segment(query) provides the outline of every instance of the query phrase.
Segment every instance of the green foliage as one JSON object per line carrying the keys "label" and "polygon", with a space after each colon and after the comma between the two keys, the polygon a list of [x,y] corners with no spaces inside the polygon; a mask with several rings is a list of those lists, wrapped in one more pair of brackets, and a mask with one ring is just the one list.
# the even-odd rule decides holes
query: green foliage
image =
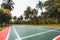
{"label": "green foliage", "polygon": [[13,18],[14,22],[17,18],[15,15]]}
{"label": "green foliage", "polygon": [[28,19],[30,14],[31,14],[31,8],[28,6],[26,10],[24,12],[25,19]]}
{"label": "green foliage", "polygon": [[9,9],[10,11],[13,10],[14,7],[13,6],[14,2],[11,0],[6,0],[8,1],[3,0],[6,1],[2,3],[1,6],[1,7],[5,9]]}
{"label": "green foliage", "polygon": [[46,8],[49,13],[49,14],[51,18],[51,14],[53,17],[59,18],[55,16],[59,16],[58,13],[60,13],[59,10],[60,12],[60,0],[49,0],[47,1],[46,1],[44,5],[45,5]]}
{"label": "green foliage", "polygon": [[[11,0],[3,0],[3,3],[1,4],[0,13],[0,25],[3,25],[5,22],[5,26],[7,23],[8,25],[10,21],[12,16],[11,17],[10,11],[11,13],[11,9],[12,11],[14,7],[13,6],[14,2]],[[5,2],[4,3],[4,1],[5,1]]]}
{"label": "green foliage", "polygon": [[22,19],[23,21],[23,16],[21,14],[20,18],[19,16],[17,20],[21,21]]}
{"label": "green foliage", "polygon": [[8,24],[11,18],[11,14],[6,13],[8,12],[4,12],[5,10],[4,9],[0,9],[0,25],[3,25],[3,23],[7,24],[7,22]]}
{"label": "green foliage", "polygon": [[39,8],[42,10],[44,6],[42,2],[40,0],[37,4],[36,8],[40,9]]}

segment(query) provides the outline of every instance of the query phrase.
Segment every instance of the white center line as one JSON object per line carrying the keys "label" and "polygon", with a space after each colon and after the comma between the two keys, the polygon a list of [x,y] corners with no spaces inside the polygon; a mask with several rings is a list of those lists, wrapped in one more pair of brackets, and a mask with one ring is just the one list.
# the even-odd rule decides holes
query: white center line
{"label": "white center line", "polygon": [[17,32],[15,28],[13,26],[13,29],[18,39],[18,40],[22,40],[21,39]]}
{"label": "white center line", "polygon": [[23,37],[20,39],[24,39],[36,36],[47,33],[49,32],[59,30],[57,29],[53,29],[55,30],[50,30],[40,33],[34,34],[29,36]]}
{"label": "white center line", "polygon": [[10,36],[11,26],[7,36],[6,40],[8,40],[9,34]]}

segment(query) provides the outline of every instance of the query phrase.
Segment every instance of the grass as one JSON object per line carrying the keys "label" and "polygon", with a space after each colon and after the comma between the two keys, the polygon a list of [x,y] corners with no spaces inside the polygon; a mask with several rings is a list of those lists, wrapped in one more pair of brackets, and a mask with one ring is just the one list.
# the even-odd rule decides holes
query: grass
{"label": "grass", "polygon": [[0,31],[1,31],[6,27],[0,27]]}
{"label": "grass", "polygon": [[44,27],[53,28],[60,28],[60,24],[38,24],[40,25],[36,24],[12,24],[15,25],[23,25],[34,26]]}
{"label": "grass", "polygon": [[60,28],[60,24],[38,24],[40,25],[36,25],[36,26],[48,28]]}
{"label": "grass", "polygon": [[60,28],[60,24],[45,24],[41,25],[37,25],[39,26],[51,28]]}
{"label": "grass", "polygon": [[[23,25],[34,26],[43,27],[47,28],[45,27],[50,28],[60,28],[60,24],[39,24],[41,25],[33,24],[14,24],[17,25]],[[0,27],[0,31],[4,29],[6,26],[2,26],[4,27]],[[12,25],[14,25],[13,23]]]}
{"label": "grass", "polygon": [[4,26],[0,26],[0,31],[1,31],[5,28],[10,26],[8,25],[2,25]]}

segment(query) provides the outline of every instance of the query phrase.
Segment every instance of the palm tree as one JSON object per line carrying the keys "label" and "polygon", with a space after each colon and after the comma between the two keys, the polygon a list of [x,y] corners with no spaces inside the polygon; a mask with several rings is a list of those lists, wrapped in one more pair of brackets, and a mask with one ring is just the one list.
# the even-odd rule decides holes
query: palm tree
{"label": "palm tree", "polygon": [[58,11],[60,4],[59,0],[49,0],[45,2],[44,6],[45,6],[47,11],[48,11],[50,17],[52,17],[56,19],[58,16],[59,12]]}
{"label": "palm tree", "polygon": [[36,7],[37,8],[39,9],[39,7],[42,11],[43,7],[43,3],[40,1],[39,1]]}
{"label": "palm tree", "polygon": [[0,10],[0,23],[2,26],[4,22],[5,24],[9,23],[10,19],[11,19],[11,15],[4,11],[6,11],[6,10],[2,8]]}
{"label": "palm tree", "polygon": [[31,14],[31,8],[28,6],[26,10],[24,12],[25,19],[28,19],[30,14]]}
{"label": "palm tree", "polygon": [[22,16],[18,17],[18,20],[21,21],[23,20],[23,16],[21,15]]}
{"label": "palm tree", "polygon": [[16,15],[15,17],[14,15],[13,20],[16,21],[17,19]]}
{"label": "palm tree", "polygon": [[[39,1],[36,7],[36,8],[41,9],[42,13],[43,12],[43,10],[44,4],[40,1]],[[42,16],[43,14],[40,15]]]}
{"label": "palm tree", "polygon": [[[3,1],[3,3],[1,5],[2,8],[10,10],[10,11],[13,10],[14,7],[13,6],[14,2],[11,0],[6,0],[8,1],[4,0]],[[4,1],[5,1],[5,2],[4,3]]]}
{"label": "palm tree", "polygon": [[31,15],[37,15],[38,11],[39,10],[33,9]]}
{"label": "palm tree", "polygon": [[[1,4],[1,7],[3,10],[0,11],[3,11],[2,15],[3,14],[3,16],[1,16],[2,19],[1,20],[3,20],[4,23],[6,24],[6,23],[8,23],[9,21],[11,21],[11,14],[10,14],[14,7],[13,7],[14,2],[12,0],[3,0],[3,3]],[[4,11],[4,10],[6,10]],[[5,11],[6,11],[6,12]],[[5,12],[5,13],[4,12]],[[3,17],[3,18],[2,17]]]}

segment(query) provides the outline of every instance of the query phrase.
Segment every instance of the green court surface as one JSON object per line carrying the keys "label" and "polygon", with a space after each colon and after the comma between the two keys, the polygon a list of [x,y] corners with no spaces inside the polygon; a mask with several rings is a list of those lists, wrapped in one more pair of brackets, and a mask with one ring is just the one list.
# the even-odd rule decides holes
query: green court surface
{"label": "green court surface", "polygon": [[60,29],[58,28],[46,28],[34,26],[25,26],[19,25],[21,26],[12,26],[9,33],[7,37],[7,40],[53,40],[56,36],[60,35]]}

